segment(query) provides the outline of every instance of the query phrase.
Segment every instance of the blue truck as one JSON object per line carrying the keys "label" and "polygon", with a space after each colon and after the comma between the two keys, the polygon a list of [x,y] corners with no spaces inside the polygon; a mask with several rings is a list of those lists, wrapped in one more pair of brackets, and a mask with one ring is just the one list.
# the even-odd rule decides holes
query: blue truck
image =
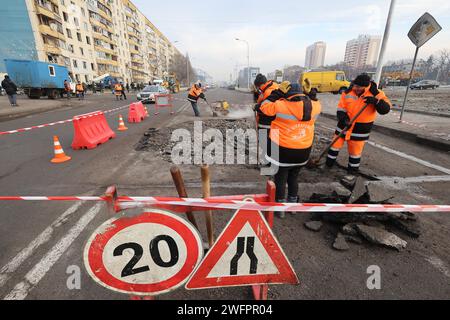
{"label": "blue truck", "polygon": [[64,85],[65,79],[71,83],[72,92],[75,85],[69,74],[67,67],[39,61],[23,60],[9,59],[5,59],[6,70],[11,79],[18,87],[23,89],[25,94],[31,99],[38,99],[46,96],[50,99],[55,99],[62,96],[65,90]]}

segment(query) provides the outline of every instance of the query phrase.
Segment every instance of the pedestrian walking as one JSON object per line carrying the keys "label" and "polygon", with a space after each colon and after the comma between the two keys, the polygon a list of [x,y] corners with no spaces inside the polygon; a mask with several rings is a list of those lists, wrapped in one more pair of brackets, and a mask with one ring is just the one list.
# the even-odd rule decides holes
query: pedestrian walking
{"label": "pedestrian walking", "polygon": [[64,90],[67,96],[67,99],[70,100],[71,96],[71,88],[70,83],[66,80],[64,80]]}
{"label": "pedestrian walking", "polygon": [[121,92],[121,97],[122,97],[125,99],[123,100],[127,100],[127,95],[126,97],[125,89],[126,89],[122,81],[120,84],[122,89]]}
{"label": "pedestrian walking", "polygon": [[194,84],[190,90],[188,96],[188,101],[191,102],[192,107],[194,111],[195,117],[200,117],[200,114],[197,103],[199,98],[200,98],[206,101],[206,98],[202,90],[202,86],[200,82],[199,82],[195,84]]}
{"label": "pedestrian walking", "polygon": [[5,75],[4,79],[1,84],[2,87],[5,91],[8,96],[9,101],[11,106],[14,107],[18,106],[17,103],[17,88],[16,84],[12,81],[8,75]]}

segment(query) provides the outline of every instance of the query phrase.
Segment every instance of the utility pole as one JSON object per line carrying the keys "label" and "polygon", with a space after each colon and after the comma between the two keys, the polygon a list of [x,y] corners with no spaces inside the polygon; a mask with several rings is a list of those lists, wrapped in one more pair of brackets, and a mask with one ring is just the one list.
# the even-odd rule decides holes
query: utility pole
{"label": "utility pole", "polygon": [[378,64],[375,76],[374,81],[380,86],[381,77],[384,64],[385,53],[389,38],[390,34],[391,25],[392,17],[394,12],[396,0],[391,0],[391,2],[387,20],[384,34],[383,38],[382,45],[378,61]]}

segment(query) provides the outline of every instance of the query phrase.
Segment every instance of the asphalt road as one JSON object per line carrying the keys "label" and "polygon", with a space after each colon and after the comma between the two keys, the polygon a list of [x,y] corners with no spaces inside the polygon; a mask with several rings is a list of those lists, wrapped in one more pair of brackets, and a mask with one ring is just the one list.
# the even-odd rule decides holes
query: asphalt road
{"label": "asphalt road", "polygon": [[[151,153],[141,154],[134,150],[135,145],[147,129],[161,127],[181,119],[192,121],[190,106],[185,101],[186,92],[175,96],[176,115],[170,115],[167,109],[158,116],[153,116],[153,107],[149,108],[151,118],[140,124],[127,124],[129,130],[96,149],[88,151],[73,151],[70,147],[73,133],[71,123],[0,137],[0,195],[101,195],[109,185],[117,184],[124,194],[175,196],[174,188],[170,188],[170,178],[167,173],[170,166]],[[411,249],[401,254],[378,248],[361,248],[347,255],[331,251],[328,241],[324,245],[322,237],[303,231],[302,225],[304,218],[300,216],[277,222],[275,232],[303,282],[299,287],[277,286],[271,290],[271,297],[285,299],[329,299],[352,298],[356,299],[403,298],[445,298],[450,296],[450,253],[447,248],[450,231],[450,219],[442,215],[437,215],[426,221],[425,239],[412,245]],[[82,254],[85,243],[94,230],[110,217],[104,205],[91,203],[3,202],[0,208],[0,298],[13,299],[128,299],[127,296],[109,291],[95,283],[84,271]],[[377,145],[369,145],[362,165],[368,174],[387,177],[444,177],[435,183],[423,181],[418,184],[423,201],[430,203],[448,203],[449,175],[441,170],[450,169],[450,157],[422,146],[380,134],[374,133],[371,140]],[[125,102],[115,102],[110,95],[92,97],[92,102],[76,102],[70,107],[1,123],[1,131],[67,119],[75,115],[124,106]],[[243,179],[260,185],[256,188],[241,186],[239,193],[261,192],[265,187],[257,173],[252,181],[242,171],[227,170],[219,174],[221,184],[213,194],[236,193],[229,185],[242,183]],[[235,288],[209,291],[186,292],[183,288],[163,297],[182,299],[248,299],[248,291]],[[384,290],[370,293],[365,286],[366,269],[371,264],[378,264],[389,270],[383,281]],[[227,90],[217,89],[206,93],[210,101],[226,100],[232,104],[251,104],[251,95]],[[52,135],[58,135],[66,153],[72,157],[71,161],[61,165],[50,164],[53,154]],[[66,285],[68,277],[67,271],[70,266],[80,267],[82,277],[81,290],[69,290]],[[118,113],[106,115],[111,128],[116,129],[118,125]],[[329,119],[320,119],[319,126],[326,131],[336,125]],[[187,182],[199,179],[187,165]],[[200,189],[197,184],[190,195],[199,196]],[[208,109],[202,104],[201,111],[206,116],[210,116]],[[217,222],[219,228],[227,221],[224,217]]]}

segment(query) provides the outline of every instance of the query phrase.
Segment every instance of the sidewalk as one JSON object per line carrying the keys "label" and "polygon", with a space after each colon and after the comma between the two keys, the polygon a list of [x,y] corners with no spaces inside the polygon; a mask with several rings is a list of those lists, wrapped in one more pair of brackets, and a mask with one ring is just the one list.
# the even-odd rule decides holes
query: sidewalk
{"label": "sidewalk", "polygon": [[[399,122],[400,112],[394,110],[386,116],[378,116],[373,129],[379,132],[409,140],[416,143],[425,144],[432,148],[438,149],[444,151],[450,152],[450,118],[412,113],[405,113],[403,119],[402,123]],[[322,106],[322,113],[326,118],[336,119],[336,112],[339,96],[324,94],[319,96]]]}
{"label": "sidewalk", "polygon": [[109,97],[109,94],[93,94],[91,93],[87,95],[85,100],[80,101],[75,97],[69,100],[65,98],[51,100],[45,97],[37,100],[30,99],[26,96],[22,95],[17,97],[18,107],[11,107],[6,96],[0,96],[0,122],[11,120],[49,111],[62,108],[66,108],[83,107],[92,104],[100,104],[105,101],[100,101],[105,97]]}

